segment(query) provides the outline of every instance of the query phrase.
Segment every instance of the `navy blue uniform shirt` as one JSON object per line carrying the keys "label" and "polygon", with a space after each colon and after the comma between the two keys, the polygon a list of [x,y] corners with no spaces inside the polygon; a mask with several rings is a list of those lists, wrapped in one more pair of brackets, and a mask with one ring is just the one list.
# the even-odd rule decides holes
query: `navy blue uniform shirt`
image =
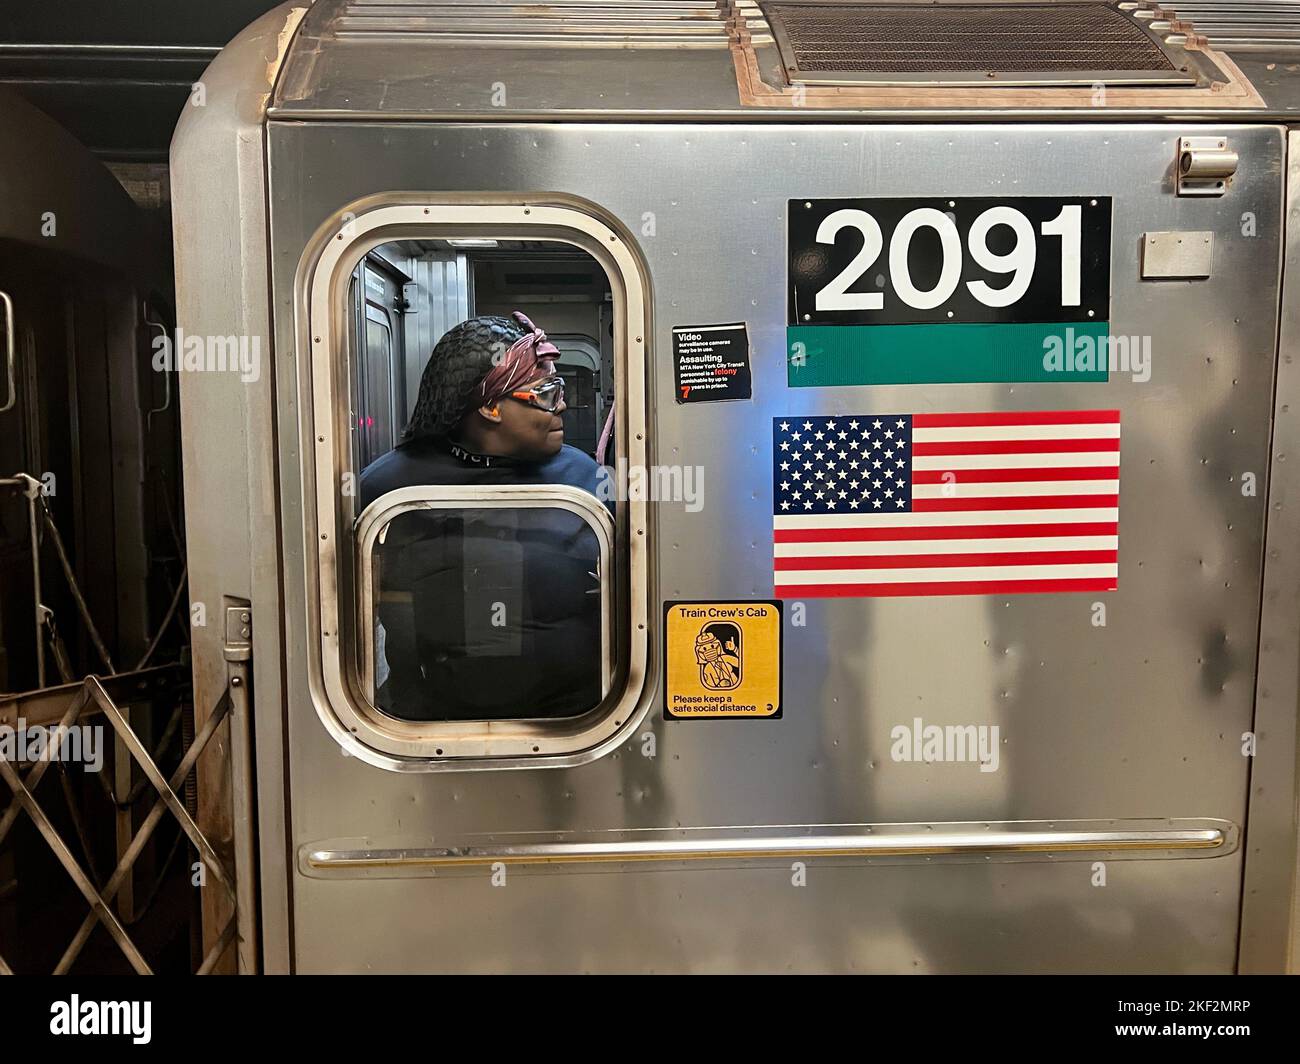
{"label": "navy blue uniform shirt", "polygon": [[[556,507],[475,508],[472,503],[449,510],[416,510],[397,515],[375,550],[376,601],[383,632],[382,654],[376,653],[376,705],[395,716],[416,721],[571,717],[593,708],[600,699],[600,601],[597,538],[583,519]],[[597,493],[598,466],[590,456],[568,445],[545,463],[528,463],[476,455],[445,441],[421,440],[405,444],[372,463],[361,476],[361,508],[390,491],[420,485],[558,484]]]}
{"label": "navy blue uniform shirt", "polygon": [[541,463],[524,463],[511,460],[478,456],[445,442],[425,439],[404,444],[375,461],[363,471],[361,479],[361,504],[363,508],[384,493],[404,487],[418,485],[557,484],[573,486],[596,495],[599,466],[590,456],[566,443],[553,458]]}

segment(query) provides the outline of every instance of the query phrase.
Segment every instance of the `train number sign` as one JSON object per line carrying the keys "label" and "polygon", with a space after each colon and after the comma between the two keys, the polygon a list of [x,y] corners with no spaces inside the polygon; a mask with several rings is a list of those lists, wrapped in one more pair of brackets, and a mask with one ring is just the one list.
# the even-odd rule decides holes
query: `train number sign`
{"label": "train number sign", "polygon": [[1109,313],[1111,201],[1109,197],[1019,198],[887,198],[790,200],[788,204],[788,326],[885,325],[936,323],[1105,322]]}

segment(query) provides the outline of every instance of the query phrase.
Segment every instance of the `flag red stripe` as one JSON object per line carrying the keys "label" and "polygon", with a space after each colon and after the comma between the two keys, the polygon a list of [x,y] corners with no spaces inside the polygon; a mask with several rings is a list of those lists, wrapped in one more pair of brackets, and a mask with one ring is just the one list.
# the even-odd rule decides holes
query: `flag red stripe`
{"label": "flag red stripe", "polygon": [[1055,439],[1006,440],[920,441],[913,442],[913,452],[915,456],[995,454],[1101,452],[1118,452],[1121,448],[1119,438]]}
{"label": "flag red stripe", "polygon": [[983,525],[961,525],[917,527],[856,527],[774,528],[775,542],[846,542],[934,540],[977,538],[998,538],[1109,535],[1118,535],[1118,522],[1068,522],[1062,523]]}
{"label": "flag red stripe", "polygon": [[912,512],[945,512],[1028,509],[1099,508],[1118,506],[1119,499],[1118,494],[1097,494],[1093,495],[1039,495],[963,498],[913,499]]}
{"label": "flag red stripe", "polygon": [[961,469],[949,471],[935,470],[914,470],[911,478],[915,484],[931,484],[944,483],[944,477],[949,476],[952,483],[991,483],[1055,481],[1080,481],[1118,479],[1119,466],[1089,467],[982,469]]}
{"label": "flag red stripe", "polygon": [[831,597],[897,597],[902,596],[1011,594],[1053,592],[1093,592],[1117,590],[1117,578],[1109,577],[1082,579],[885,583],[793,585],[782,586],[778,583],[775,588],[775,596],[783,599],[797,599]]}
{"label": "flag red stripe", "polygon": [[914,414],[913,419],[913,428],[1022,425],[1119,423],[1121,413],[1117,410],[1086,410],[1082,411],[1014,411],[974,413],[942,413]]}
{"label": "flag red stripe", "polygon": [[1084,564],[1114,563],[1118,561],[1118,550],[1073,550],[1065,551],[939,554],[824,556],[806,557],[775,557],[775,569],[798,571],[846,569],[883,569],[1015,565]]}

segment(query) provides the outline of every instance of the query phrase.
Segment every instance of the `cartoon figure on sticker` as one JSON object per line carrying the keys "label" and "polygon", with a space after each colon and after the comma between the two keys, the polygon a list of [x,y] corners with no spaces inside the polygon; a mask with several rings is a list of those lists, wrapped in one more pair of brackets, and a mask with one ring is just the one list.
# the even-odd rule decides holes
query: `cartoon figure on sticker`
{"label": "cartoon figure on sticker", "polygon": [[695,641],[695,658],[700,667],[700,683],[708,690],[730,690],[739,686],[742,674],[741,633],[739,625],[717,622],[703,625]]}

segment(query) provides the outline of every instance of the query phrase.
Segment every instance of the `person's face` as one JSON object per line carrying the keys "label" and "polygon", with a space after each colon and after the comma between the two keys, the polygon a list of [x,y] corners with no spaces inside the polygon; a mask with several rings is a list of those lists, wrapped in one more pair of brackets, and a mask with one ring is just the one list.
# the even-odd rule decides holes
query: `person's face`
{"label": "person's face", "polygon": [[696,652],[697,662],[700,664],[710,663],[716,660],[721,656],[722,648],[720,642],[715,638],[696,645]]}
{"label": "person's face", "polygon": [[[562,416],[567,406],[562,400],[552,413],[541,409],[525,399],[507,397],[498,404],[500,420],[497,426],[500,443],[499,448],[502,453],[528,461],[539,461],[552,457],[560,451],[564,442],[564,430]],[[538,373],[525,384],[515,390],[524,392],[556,377],[554,370],[539,369]]]}

